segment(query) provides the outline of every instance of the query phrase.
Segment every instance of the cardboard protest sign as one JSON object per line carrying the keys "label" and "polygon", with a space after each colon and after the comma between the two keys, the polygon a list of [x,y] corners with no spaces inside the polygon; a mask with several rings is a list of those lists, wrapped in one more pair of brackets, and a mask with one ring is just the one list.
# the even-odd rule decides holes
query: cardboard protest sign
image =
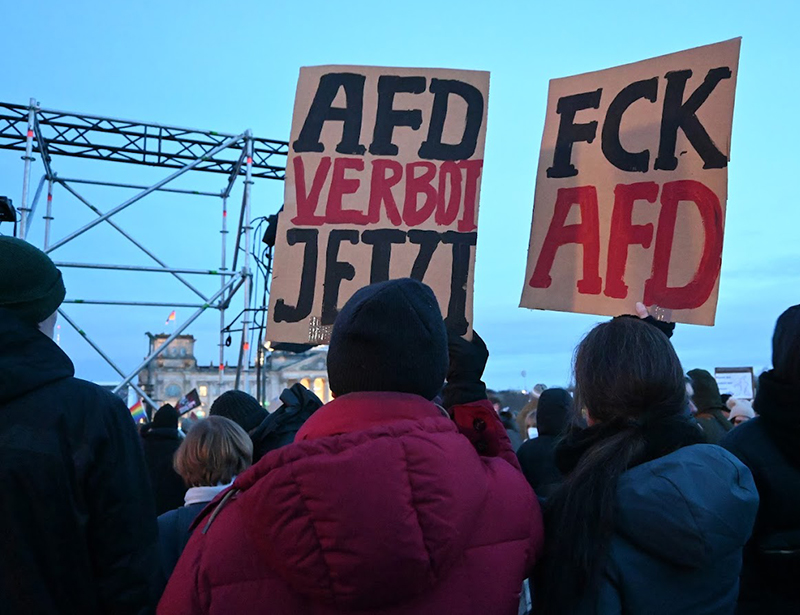
{"label": "cardboard protest sign", "polygon": [[636,301],[662,309],[668,320],[713,326],[717,301],[727,194],[727,173],[740,38],[610,69],[551,81],[538,171],[526,277],[520,306],[524,307],[608,315],[630,314]]}
{"label": "cardboard protest sign", "polygon": [[742,367],[740,368],[716,368],[714,376],[721,394],[728,394],[737,399],[753,400],[754,396],[754,383],[755,379],[752,367]]}
{"label": "cardboard protest sign", "polygon": [[489,79],[488,72],[451,70],[338,66],[302,67],[297,88],[286,173],[284,210],[279,217],[266,339],[276,342],[327,343],[337,312],[356,290],[371,283],[410,276],[429,285],[435,292],[448,325],[464,334],[471,328],[473,272],[477,234],[478,206],[485,140]]}

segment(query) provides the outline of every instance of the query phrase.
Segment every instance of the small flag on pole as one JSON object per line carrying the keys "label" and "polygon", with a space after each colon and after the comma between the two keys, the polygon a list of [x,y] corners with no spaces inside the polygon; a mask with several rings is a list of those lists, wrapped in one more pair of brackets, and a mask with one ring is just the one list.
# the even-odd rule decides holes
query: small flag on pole
{"label": "small flag on pole", "polygon": [[169,315],[167,319],[165,324],[168,324],[175,321],[176,317],[176,312],[174,309]]}
{"label": "small flag on pole", "polygon": [[136,404],[135,404],[129,409],[132,417],[136,423],[147,422],[147,416],[141,399],[139,399]]}

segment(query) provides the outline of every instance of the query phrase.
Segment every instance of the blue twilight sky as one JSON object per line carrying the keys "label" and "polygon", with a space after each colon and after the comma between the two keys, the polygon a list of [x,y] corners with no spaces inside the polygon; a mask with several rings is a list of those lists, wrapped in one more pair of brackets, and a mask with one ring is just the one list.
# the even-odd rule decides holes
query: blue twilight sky
{"label": "blue twilight sky", "polygon": [[[770,364],[770,335],[779,312],[800,300],[800,276],[794,163],[799,132],[797,121],[800,4],[789,2],[534,2],[416,1],[295,2],[182,0],[125,2],[74,0],[70,2],[37,1],[4,3],[4,58],[0,70],[0,100],[24,104],[33,96],[46,108],[231,132],[251,128],[259,137],[287,139],[299,66],[321,64],[349,64],[476,69],[492,71],[476,272],[475,325],[492,352],[485,380],[495,388],[567,384],[573,347],[600,317],[528,311],[517,307],[524,275],[536,170],[549,79],[601,69],[735,37],[743,36],[733,129],[726,236],[716,327],[680,326],[673,338],[685,367],[753,366],[757,371]],[[219,266],[219,199],[157,195],[120,214],[119,223],[177,268]],[[114,308],[72,305],[67,311],[125,370],[136,367],[147,351],[145,331],[162,332],[169,308]],[[66,270],[68,295],[74,298],[192,302],[192,294],[161,275],[90,273]],[[53,254],[54,260],[150,264],[110,228],[99,228]],[[57,158],[53,165],[59,175],[151,183],[164,176],[165,171]],[[113,382],[117,375],[63,322],[60,340],[83,378]],[[56,239],[92,219],[86,208],[60,188],[54,195]],[[197,357],[206,364],[218,357],[219,314],[209,312],[188,330],[199,338]],[[0,151],[0,192],[20,201],[23,167],[18,152]],[[282,203],[282,183],[262,179],[253,186],[254,215],[272,214]],[[127,196],[118,190],[79,188],[97,207],[108,210]],[[219,192],[224,177],[196,173],[180,185]],[[42,241],[41,209],[34,224],[33,242]],[[198,279],[197,284],[210,293],[219,286],[217,280]],[[34,188],[43,171],[37,161],[31,182]],[[178,322],[192,311],[178,308]],[[231,201],[238,207],[240,188]]]}

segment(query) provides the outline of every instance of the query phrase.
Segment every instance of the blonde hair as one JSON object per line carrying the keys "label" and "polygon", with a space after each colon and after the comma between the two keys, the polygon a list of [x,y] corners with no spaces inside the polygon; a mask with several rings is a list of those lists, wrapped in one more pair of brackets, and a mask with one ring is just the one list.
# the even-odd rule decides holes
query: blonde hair
{"label": "blonde hair", "polygon": [[194,425],[176,452],[174,458],[173,467],[189,487],[206,486],[214,486],[231,482],[235,476],[248,468],[252,464],[253,448],[252,441],[245,431],[231,420],[220,416],[211,416]]}

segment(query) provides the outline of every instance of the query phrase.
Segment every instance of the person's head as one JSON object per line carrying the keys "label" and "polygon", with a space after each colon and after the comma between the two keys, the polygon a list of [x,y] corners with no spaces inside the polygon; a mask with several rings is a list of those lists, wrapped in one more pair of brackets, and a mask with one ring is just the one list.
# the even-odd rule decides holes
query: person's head
{"label": "person's head", "polygon": [[538,401],[536,416],[538,434],[542,436],[555,436],[564,432],[571,418],[573,411],[573,401],[570,393],[561,388],[553,388],[543,391]]}
{"label": "person's head", "polygon": [[772,358],[774,374],[778,379],[788,383],[800,383],[800,305],[795,305],[783,312],[777,321],[772,342],[773,347]]}
{"label": "person's head", "polygon": [[731,397],[728,401],[728,406],[730,409],[729,421],[735,426],[747,421],[755,417],[754,411],[750,402],[746,400],[739,400]]}
{"label": "person's head", "polygon": [[[572,612],[576,603],[597,577],[614,529],[616,489],[620,476],[631,467],[672,452],[683,446],[702,442],[702,433],[686,414],[686,388],[681,364],[669,340],[662,331],[639,319],[620,317],[598,325],[590,331],[577,347],[574,360],[575,406],[577,411],[585,410],[590,424],[587,435],[578,437],[588,446],[576,457],[576,465],[567,473],[561,486],[548,498],[545,509],[548,518],[559,524],[559,530],[547,541],[540,611],[545,614]],[[538,422],[541,433],[543,404],[552,390],[548,388],[539,400]]]}
{"label": "person's head", "polygon": [[219,416],[211,416],[194,424],[176,452],[174,458],[174,469],[181,476],[188,487],[225,485],[231,482],[235,476],[247,469],[252,464],[253,446],[251,440],[241,427],[229,419]]}
{"label": "person's head", "polygon": [[254,397],[242,391],[232,390],[222,394],[213,402],[209,411],[209,416],[221,416],[232,420],[248,433],[260,425],[263,420],[268,416],[268,412],[262,407]]}
{"label": "person's head", "polygon": [[7,236],[0,236],[0,307],[10,311],[23,321],[31,325],[39,327],[48,337],[53,337],[58,308],[65,298],[65,289],[61,273],[46,254],[25,241]]}
{"label": "person's head", "polygon": [[429,287],[413,279],[405,278],[370,285],[357,291],[340,311],[333,326],[327,360],[330,389],[335,397],[356,392],[392,392],[416,394],[432,401],[444,384],[448,366],[448,350],[447,333],[437,300]]}
{"label": "person's head", "polygon": [[727,411],[727,407],[724,406],[716,380],[707,370],[699,369],[693,369],[686,373],[691,379],[694,394],[692,400],[698,411],[701,413],[716,409]]}
{"label": "person's head", "polygon": [[175,408],[170,404],[165,404],[157,410],[152,419],[151,428],[169,428],[177,430],[178,426],[179,414]]}
{"label": "person's head", "polygon": [[643,414],[656,415],[676,414],[682,412],[686,404],[686,389],[681,364],[668,338],[656,328],[640,320],[631,318],[617,318],[597,326],[582,340],[575,353],[574,368],[577,404],[579,408],[586,408],[591,423],[639,419]]}
{"label": "person's head", "polygon": [[694,416],[697,412],[697,408],[693,401],[694,391],[691,378],[687,375],[685,378],[685,386],[687,398],[687,405],[690,413]]}

